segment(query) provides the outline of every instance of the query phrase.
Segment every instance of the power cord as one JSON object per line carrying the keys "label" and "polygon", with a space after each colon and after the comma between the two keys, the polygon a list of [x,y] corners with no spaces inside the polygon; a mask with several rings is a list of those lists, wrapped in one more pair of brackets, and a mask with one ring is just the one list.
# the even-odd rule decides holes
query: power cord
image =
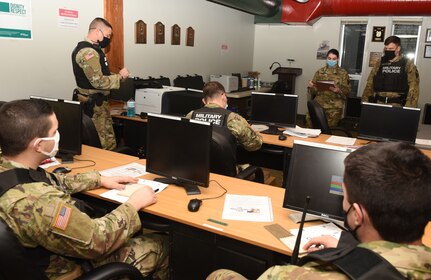
{"label": "power cord", "polygon": [[93,163],[89,165],[74,167],[70,169],[72,170],[77,169],[79,169],[95,166],[96,164],[96,162],[92,160],[84,160],[78,159],[74,157],[74,160],[82,162],[89,162]]}
{"label": "power cord", "polygon": [[227,193],[227,189],[223,187],[220,183],[215,180],[211,180],[208,182],[212,183],[210,182],[214,182],[221,187],[224,191],[223,193],[215,197],[204,198],[200,199],[201,201],[206,200],[215,199],[219,198],[223,196]]}

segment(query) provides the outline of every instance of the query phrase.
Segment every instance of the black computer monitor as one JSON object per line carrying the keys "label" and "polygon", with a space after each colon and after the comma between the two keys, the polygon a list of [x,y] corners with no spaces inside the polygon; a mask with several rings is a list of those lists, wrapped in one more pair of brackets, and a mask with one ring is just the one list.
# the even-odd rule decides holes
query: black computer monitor
{"label": "black computer monitor", "polygon": [[369,103],[362,103],[361,114],[358,129],[358,138],[360,138],[375,141],[402,141],[414,144],[416,139],[420,116],[420,108],[401,107],[383,104]]}
{"label": "black computer monitor", "polygon": [[41,99],[47,102],[53,109],[56,115],[59,125],[58,130],[60,134],[59,150],[57,157],[61,158],[63,163],[73,161],[73,156],[81,154],[82,142],[82,108],[80,102],[67,100],[35,96],[30,96],[31,99]]}
{"label": "black computer monitor", "polygon": [[296,125],[298,97],[297,95],[284,94],[268,93],[252,92],[251,99],[251,113],[250,122],[254,124],[263,124],[269,126],[268,130],[262,131],[262,133],[273,134],[280,134],[279,127],[295,127]]}
{"label": "black computer monitor", "polygon": [[173,116],[153,114],[148,113],[147,138],[146,171],[163,176],[167,178],[156,178],[157,181],[183,186],[186,190],[188,194],[199,194],[200,192],[197,186],[208,187],[209,183],[210,165],[210,150],[212,134],[212,128],[211,124],[199,121],[191,120]]}
{"label": "black computer monitor", "polygon": [[[343,220],[343,210],[342,206],[343,196],[342,186],[344,170],[344,159],[349,154],[350,150],[343,147],[334,146],[295,140],[291,157],[283,206],[285,208],[298,211],[303,211],[307,195],[311,197],[308,207],[307,220],[320,219],[334,222],[338,224]],[[295,222],[299,222],[301,217],[301,213],[295,213],[288,216]]]}

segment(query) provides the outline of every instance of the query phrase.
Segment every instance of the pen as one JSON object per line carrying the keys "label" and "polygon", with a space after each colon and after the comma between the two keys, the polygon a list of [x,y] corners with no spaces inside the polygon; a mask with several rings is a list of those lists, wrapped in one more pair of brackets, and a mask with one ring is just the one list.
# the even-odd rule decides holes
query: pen
{"label": "pen", "polygon": [[217,224],[219,224],[225,226],[229,225],[228,224],[224,222],[220,221],[210,218],[206,220]]}
{"label": "pen", "polygon": [[155,189],[154,191],[156,194],[159,190],[160,189]]}

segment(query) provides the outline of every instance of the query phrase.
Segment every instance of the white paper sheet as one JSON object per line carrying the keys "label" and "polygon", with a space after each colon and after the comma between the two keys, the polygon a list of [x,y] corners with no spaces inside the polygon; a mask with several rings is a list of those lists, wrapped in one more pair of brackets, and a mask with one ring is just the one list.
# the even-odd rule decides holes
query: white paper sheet
{"label": "white paper sheet", "polygon": [[138,163],[132,163],[128,164],[109,169],[104,170],[99,172],[101,175],[109,177],[114,176],[130,176],[136,178],[147,174],[146,170],[146,166]]}
{"label": "white paper sheet", "polygon": [[[122,203],[126,202],[129,198],[130,197],[123,196],[118,194],[119,190],[114,189],[105,192],[101,194],[102,197]],[[137,184],[140,184],[149,186],[157,193],[158,193],[164,190],[168,185],[163,183],[157,182],[150,180],[143,179],[139,179]],[[127,184],[126,187],[127,189]]]}
{"label": "white paper sheet", "polygon": [[[307,253],[303,248],[303,247],[311,238],[327,235],[331,236],[339,240],[342,230],[333,223],[324,223],[326,224],[316,225],[317,226],[304,227],[302,233],[300,245],[300,249],[299,254]],[[288,231],[290,231],[293,235],[288,237],[280,238],[281,241],[293,251],[295,244],[299,229],[292,229]]]}
{"label": "white paper sheet", "polygon": [[356,140],[356,138],[345,137],[339,136],[333,136],[335,135],[331,136],[325,141],[329,143],[344,145],[347,146],[352,146],[355,144]]}
{"label": "white paper sheet", "polygon": [[258,196],[236,195],[227,194],[225,198],[224,208],[223,210],[222,219],[233,220],[253,221],[258,222],[273,222],[273,214],[272,209],[271,198],[264,196]]}
{"label": "white paper sheet", "polygon": [[294,127],[296,128],[287,128],[283,133],[288,134],[286,135],[294,136],[302,138],[307,138],[311,137],[312,138],[317,137],[321,134],[321,130],[319,129],[313,129],[303,128],[299,126]]}

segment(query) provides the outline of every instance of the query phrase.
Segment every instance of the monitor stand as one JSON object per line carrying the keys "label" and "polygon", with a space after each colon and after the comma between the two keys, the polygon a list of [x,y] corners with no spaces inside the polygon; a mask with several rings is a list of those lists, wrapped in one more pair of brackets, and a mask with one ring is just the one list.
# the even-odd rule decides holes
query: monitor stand
{"label": "monitor stand", "polygon": [[154,181],[166,184],[171,184],[179,186],[184,188],[188,196],[189,195],[197,195],[201,194],[201,193],[197,185],[179,182],[180,181],[170,178],[161,177],[153,179]]}
{"label": "monitor stand", "polygon": [[268,127],[269,128],[260,132],[264,134],[277,135],[279,135],[283,132],[278,129],[281,127],[274,125],[267,125]]}
{"label": "monitor stand", "polygon": [[[302,213],[293,213],[288,215],[288,217],[295,223],[300,223],[302,217]],[[322,219],[318,217],[313,215],[306,214],[305,220],[304,220],[305,222],[321,220]]]}
{"label": "monitor stand", "polygon": [[61,158],[61,163],[63,164],[67,164],[75,162],[74,161],[73,155],[74,157],[74,155],[70,153],[61,153],[57,156]]}

